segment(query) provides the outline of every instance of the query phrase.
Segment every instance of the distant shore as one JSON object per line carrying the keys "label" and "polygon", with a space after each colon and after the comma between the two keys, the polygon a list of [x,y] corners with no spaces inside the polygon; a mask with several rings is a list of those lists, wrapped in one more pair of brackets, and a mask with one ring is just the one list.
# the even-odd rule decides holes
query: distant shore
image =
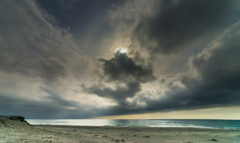
{"label": "distant shore", "polygon": [[154,143],[158,142],[165,143],[210,143],[215,142],[230,143],[239,143],[240,139],[240,130],[234,129],[221,129],[181,128],[173,128],[153,127],[155,128],[147,127],[117,127],[83,126],[76,126],[54,125],[30,125],[24,121],[18,120],[10,120],[6,118],[0,118],[0,143],[12,142],[29,143],[35,142],[40,143],[45,143],[50,142],[61,143],[104,143],[108,142],[111,143],[116,142],[139,143]]}

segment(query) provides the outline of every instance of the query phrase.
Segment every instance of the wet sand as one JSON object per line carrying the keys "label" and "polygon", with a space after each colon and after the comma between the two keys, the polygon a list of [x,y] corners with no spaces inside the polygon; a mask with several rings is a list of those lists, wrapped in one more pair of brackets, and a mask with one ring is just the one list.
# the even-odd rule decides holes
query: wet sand
{"label": "wet sand", "polygon": [[9,119],[0,119],[0,143],[51,143],[108,143],[122,142],[133,143],[158,143],[156,142],[165,143],[210,143],[214,142],[229,143],[240,143],[240,130],[222,129],[210,129],[188,128],[162,128],[140,127],[102,127],[80,126],[71,126],[37,125],[32,126],[24,122],[8,120]]}

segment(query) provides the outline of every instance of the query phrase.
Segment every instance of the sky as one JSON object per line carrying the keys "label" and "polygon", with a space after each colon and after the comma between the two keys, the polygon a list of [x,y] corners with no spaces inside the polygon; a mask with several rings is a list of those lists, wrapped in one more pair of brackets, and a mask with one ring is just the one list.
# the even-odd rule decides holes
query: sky
{"label": "sky", "polygon": [[123,0],[56,0],[52,1],[46,0],[9,0],[0,2],[0,115],[21,115],[29,119],[68,119],[93,118],[116,119],[240,119],[238,112],[240,107],[240,0]]}

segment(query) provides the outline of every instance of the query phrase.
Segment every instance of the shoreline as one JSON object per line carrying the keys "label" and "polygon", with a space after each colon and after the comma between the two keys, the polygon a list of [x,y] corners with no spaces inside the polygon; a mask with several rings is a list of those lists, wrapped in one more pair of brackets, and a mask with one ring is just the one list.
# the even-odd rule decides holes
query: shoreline
{"label": "shoreline", "polygon": [[30,125],[26,122],[7,120],[9,119],[1,119],[0,126],[0,143],[12,142],[25,143],[85,143],[114,143],[118,142],[135,143],[154,143],[158,142],[165,143],[201,143],[224,142],[239,143],[240,139],[240,129],[229,129],[199,128],[193,128],[171,127],[134,127],[112,126],[87,126],[65,125]]}
{"label": "shoreline", "polygon": [[236,121],[230,120],[180,120],[158,120],[154,121],[148,120],[114,120],[116,119],[111,120],[107,120],[103,119],[99,120],[93,119],[94,120],[88,119],[59,119],[45,120],[39,119],[33,120],[35,119],[28,119],[27,121],[33,125],[55,125],[62,126],[60,125],[69,126],[90,126],[111,127],[149,127],[154,128],[158,127],[171,128],[190,128],[211,129],[240,129],[240,120],[234,120]]}
{"label": "shoreline", "polygon": [[70,127],[68,128],[72,127],[76,127],[91,128],[144,128],[149,129],[147,128],[162,129],[171,129],[175,130],[179,129],[183,130],[187,129],[186,130],[194,129],[199,130],[197,129],[202,130],[224,130],[222,131],[229,130],[233,130],[240,131],[240,129],[223,128],[219,128],[205,127],[200,128],[202,127],[156,127],[140,126],[89,126],[73,125],[62,125],[46,124],[31,124],[31,126],[41,126],[58,127],[67,127],[65,128]]}

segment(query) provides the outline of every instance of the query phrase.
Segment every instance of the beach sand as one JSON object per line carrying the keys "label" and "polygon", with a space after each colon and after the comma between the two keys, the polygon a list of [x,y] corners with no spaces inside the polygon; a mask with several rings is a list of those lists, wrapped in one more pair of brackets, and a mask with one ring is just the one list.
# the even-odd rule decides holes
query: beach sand
{"label": "beach sand", "polygon": [[14,121],[7,119],[0,118],[0,143],[40,143],[92,143],[113,143],[117,142],[136,143],[210,143],[214,142],[229,143],[240,143],[240,130],[222,129],[210,129],[188,128],[178,128],[138,127],[111,127],[71,126],[64,126],[42,125],[36,125],[32,126],[25,122],[18,121]]}

